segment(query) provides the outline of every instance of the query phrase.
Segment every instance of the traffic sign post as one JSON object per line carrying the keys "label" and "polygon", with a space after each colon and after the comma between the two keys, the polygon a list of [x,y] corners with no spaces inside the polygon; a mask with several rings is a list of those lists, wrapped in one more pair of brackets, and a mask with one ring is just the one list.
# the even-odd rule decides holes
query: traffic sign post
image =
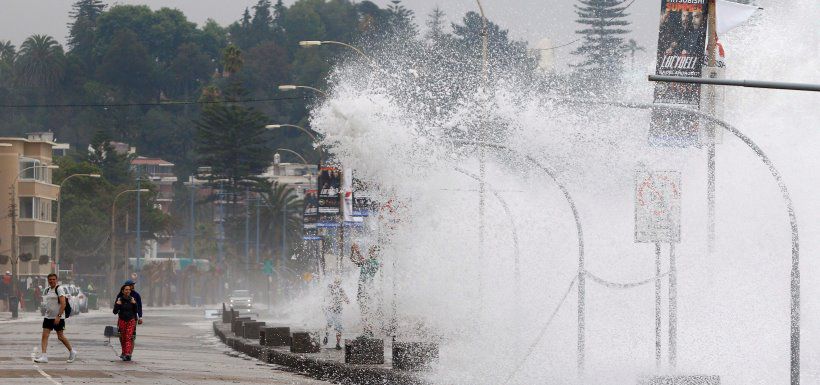
{"label": "traffic sign post", "polygon": [[677,351],[676,346],[677,322],[676,289],[676,263],[674,253],[674,244],[680,242],[681,234],[680,224],[681,220],[681,177],[679,171],[649,171],[643,170],[637,172],[635,192],[635,243],[655,243],[655,300],[656,366],[661,367],[661,330],[662,326],[661,317],[661,242],[668,242],[670,246],[669,303],[669,361],[672,368],[676,366]]}

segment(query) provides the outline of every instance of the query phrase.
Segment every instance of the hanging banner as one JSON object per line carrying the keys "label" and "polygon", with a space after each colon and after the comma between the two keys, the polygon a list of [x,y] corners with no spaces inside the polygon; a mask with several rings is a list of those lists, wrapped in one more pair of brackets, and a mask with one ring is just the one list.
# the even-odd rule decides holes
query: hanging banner
{"label": "hanging banner", "polygon": [[317,227],[339,227],[339,222],[340,208],[341,174],[340,170],[334,167],[326,166],[321,166],[318,178],[318,214]]}
{"label": "hanging banner", "polygon": [[[701,77],[705,54],[708,10],[708,0],[662,0],[656,67],[656,75],[687,77]],[[661,103],[695,105],[699,105],[700,93],[700,88],[698,84],[670,83],[657,82],[655,89],[655,103]]]}
{"label": "hanging banner", "polygon": [[318,197],[318,190],[314,189],[306,189],[304,195],[303,227],[305,229],[313,229],[317,228],[318,214],[319,216],[318,207],[319,202]]}
{"label": "hanging banner", "polygon": [[635,243],[649,243],[662,242],[667,243],[680,242],[681,205],[680,172],[676,171],[638,171],[636,177],[635,202]]}
{"label": "hanging banner", "polygon": [[[656,66],[656,75],[686,77],[701,77],[705,56],[708,9],[708,0],[661,0],[661,11]],[[668,110],[654,109],[650,123],[649,144],[660,146],[677,146],[686,147],[700,144],[698,133],[699,125],[697,119],[682,113],[669,112]],[[654,92],[654,103],[683,105],[698,108],[700,103],[701,89],[700,84],[656,82]]]}
{"label": "hanging banner", "polygon": [[352,169],[348,168],[343,168],[341,187],[343,199],[342,204],[342,212],[344,223],[352,222],[354,220],[353,215],[353,183]]}

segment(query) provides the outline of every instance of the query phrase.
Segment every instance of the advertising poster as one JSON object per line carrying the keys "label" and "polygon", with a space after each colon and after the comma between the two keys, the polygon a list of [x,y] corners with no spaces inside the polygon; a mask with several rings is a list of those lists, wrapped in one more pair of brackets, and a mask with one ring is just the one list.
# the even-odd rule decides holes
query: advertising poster
{"label": "advertising poster", "polygon": [[318,190],[314,189],[306,189],[304,195],[303,229],[314,229],[317,227],[318,215]]}
{"label": "advertising poster", "polygon": [[[703,64],[706,59],[706,46],[708,7],[708,0],[661,0],[661,9],[656,68],[656,75],[687,77],[701,77]],[[699,133],[700,129],[699,119],[687,114],[660,109],[654,109],[650,120],[649,143],[656,146],[675,146],[684,147],[700,145]],[[696,110],[700,104],[701,88],[699,84],[655,82],[654,103],[689,106]]]}
{"label": "advertising poster", "polygon": [[339,226],[341,212],[340,207],[341,204],[340,199],[341,183],[342,177],[341,172],[338,168],[327,166],[321,166],[318,178],[318,201],[317,208],[318,214],[317,227],[323,228]]}
{"label": "advertising poster", "polygon": [[[705,59],[708,8],[708,0],[662,0],[656,67],[656,74],[660,75],[698,78],[702,76],[702,66]],[[655,87],[654,101],[658,103],[679,104],[698,106],[700,99],[700,86],[696,84],[670,83],[658,82]]]}

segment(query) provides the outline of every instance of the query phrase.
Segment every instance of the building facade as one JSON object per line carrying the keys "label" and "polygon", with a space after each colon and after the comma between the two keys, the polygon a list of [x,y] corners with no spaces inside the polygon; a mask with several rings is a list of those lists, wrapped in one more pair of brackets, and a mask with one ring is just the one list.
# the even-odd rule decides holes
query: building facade
{"label": "building facade", "polygon": [[20,257],[16,272],[19,276],[44,275],[52,271],[52,265],[56,240],[56,209],[59,187],[52,183],[52,170],[48,166],[52,165],[53,138],[45,133],[35,133],[26,138],[0,137],[0,211],[0,255],[4,256],[0,261],[1,271],[11,271],[13,255]]}

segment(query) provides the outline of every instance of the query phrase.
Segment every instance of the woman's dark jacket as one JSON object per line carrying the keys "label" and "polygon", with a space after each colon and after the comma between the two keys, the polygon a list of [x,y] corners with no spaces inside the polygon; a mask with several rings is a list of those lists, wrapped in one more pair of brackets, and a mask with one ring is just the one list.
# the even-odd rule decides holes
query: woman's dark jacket
{"label": "woman's dark jacket", "polygon": [[130,302],[133,297],[125,298],[120,296],[121,306],[115,303],[113,313],[119,315],[119,319],[127,321],[137,319],[137,315],[138,305]]}

